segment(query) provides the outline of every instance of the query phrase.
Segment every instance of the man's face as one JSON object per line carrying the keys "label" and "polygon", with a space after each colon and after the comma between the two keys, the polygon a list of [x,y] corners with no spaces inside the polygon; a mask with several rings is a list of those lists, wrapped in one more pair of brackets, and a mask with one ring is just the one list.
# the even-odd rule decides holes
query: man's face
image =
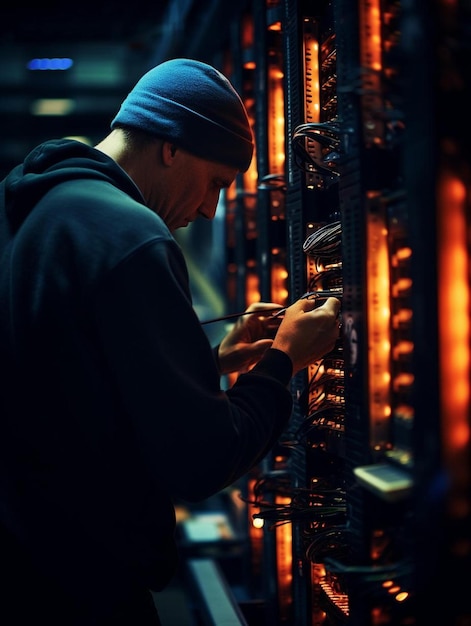
{"label": "man's face", "polygon": [[161,216],[171,231],[186,226],[200,217],[213,220],[215,214],[221,189],[229,187],[234,180],[238,170],[234,168],[200,158],[178,148],[171,166],[166,169],[165,185],[158,185],[155,199],[151,197],[149,206]]}

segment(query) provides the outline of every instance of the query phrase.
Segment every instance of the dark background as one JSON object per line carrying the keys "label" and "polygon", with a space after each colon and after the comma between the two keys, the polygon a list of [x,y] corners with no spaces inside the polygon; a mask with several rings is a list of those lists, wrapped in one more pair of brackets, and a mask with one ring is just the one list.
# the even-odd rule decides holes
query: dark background
{"label": "dark background", "polygon": [[[140,75],[157,63],[176,56],[186,56],[212,63],[222,69],[219,54],[244,8],[245,2],[227,2],[219,0],[135,0],[125,3],[86,0],[71,4],[54,0],[38,5],[32,2],[10,0],[0,11],[0,177],[21,160],[28,150],[45,139],[67,136],[87,136],[93,143],[107,134],[110,122],[121,101]],[[74,98],[74,106],[68,115],[59,117],[31,115],[37,99],[46,98]],[[72,69],[65,71],[30,71],[26,65],[33,58],[69,58],[73,60]]]}

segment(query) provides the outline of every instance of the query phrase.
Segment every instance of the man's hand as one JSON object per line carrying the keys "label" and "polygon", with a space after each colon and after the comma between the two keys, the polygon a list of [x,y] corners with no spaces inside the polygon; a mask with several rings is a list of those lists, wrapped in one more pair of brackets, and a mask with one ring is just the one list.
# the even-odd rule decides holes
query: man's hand
{"label": "man's hand", "polygon": [[321,358],[333,349],[339,336],[340,322],[339,316],[340,308],[340,301],[334,297],[329,297],[321,307],[315,299],[300,299],[286,309],[284,316],[273,342],[272,347],[285,352],[292,360],[294,374]]}
{"label": "man's hand", "polygon": [[246,371],[258,361],[267,349],[271,347],[274,335],[282,319],[273,316],[273,309],[282,308],[279,304],[273,303],[260,302],[251,304],[246,310],[254,313],[241,316],[226,336],[221,341],[218,352],[219,363],[221,374]]}

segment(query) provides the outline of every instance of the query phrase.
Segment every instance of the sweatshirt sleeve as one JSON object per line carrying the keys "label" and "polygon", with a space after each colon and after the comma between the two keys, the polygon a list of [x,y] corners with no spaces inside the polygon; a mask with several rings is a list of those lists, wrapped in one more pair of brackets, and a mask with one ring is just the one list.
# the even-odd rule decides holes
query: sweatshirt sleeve
{"label": "sweatshirt sleeve", "polygon": [[193,502],[206,498],[235,481],[261,460],[275,443],[286,425],[291,413],[292,399],[287,385],[291,376],[291,360],[284,353],[271,349],[252,370],[240,376],[228,391],[221,390],[219,372],[212,348],[193,309],[189,292],[187,270],[181,251],[174,241],[166,240],[152,242],[133,254],[112,271],[96,294],[96,323],[105,358],[113,374],[121,417],[128,422],[132,440],[153,479],[173,495]]}

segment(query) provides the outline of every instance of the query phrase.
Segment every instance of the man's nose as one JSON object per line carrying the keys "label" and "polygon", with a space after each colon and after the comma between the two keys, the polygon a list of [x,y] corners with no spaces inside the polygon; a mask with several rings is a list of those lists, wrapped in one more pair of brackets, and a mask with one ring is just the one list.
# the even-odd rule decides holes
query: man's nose
{"label": "man's nose", "polygon": [[207,219],[210,220],[214,218],[217,209],[219,198],[219,193],[218,196],[214,201],[207,201],[203,203],[199,211],[202,216]]}

